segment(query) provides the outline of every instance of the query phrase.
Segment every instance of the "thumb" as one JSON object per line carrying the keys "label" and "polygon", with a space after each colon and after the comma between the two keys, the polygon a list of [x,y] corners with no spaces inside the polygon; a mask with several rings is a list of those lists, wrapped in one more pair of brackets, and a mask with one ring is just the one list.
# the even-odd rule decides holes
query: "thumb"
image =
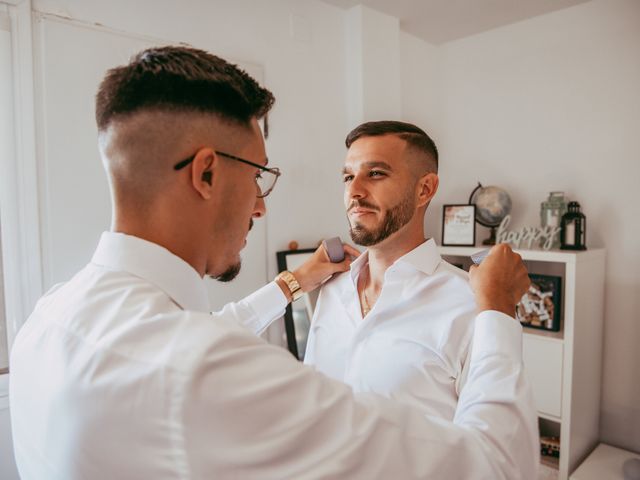
{"label": "thumb", "polygon": [[470,279],[473,276],[478,268],[478,265],[471,265],[471,266],[468,273],[469,273]]}
{"label": "thumb", "polygon": [[344,272],[348,270],[349,270],[350,266],[351,266],[352,260],[349,255],[345,255],[345,259],[341,262],[337,263],[334,263],[330,264],[334,267],[333,272],[333,273],[340,272]]}
{"label": "thumb", "polygon": [[350,256],[354,258],[357,258],[361,253],[360,251],[349,244],[344,243],[346,244],[343,244],[343,249],[346,255],[344,256]]}

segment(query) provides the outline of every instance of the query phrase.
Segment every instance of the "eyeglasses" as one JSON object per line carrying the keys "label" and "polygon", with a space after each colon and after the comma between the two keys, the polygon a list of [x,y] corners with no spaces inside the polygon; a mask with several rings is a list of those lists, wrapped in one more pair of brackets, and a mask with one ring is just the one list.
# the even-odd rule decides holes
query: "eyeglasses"
{"label": "eyeglasses", "polygon": [[[278,178],[281,174],[279,168],[268,168],[263,166],[239,157],[219,151],[214,151],[218,155],[233,160],[250,165],[261,170],[261,173],[256,174],[256,183],[258,190],[257,198],[263,198],[270,194],[273,189],[274,188]],[[196,155],[196,153],[190,157],[174,165],[174,170],[178,171],[185,167],[193,161]]]}

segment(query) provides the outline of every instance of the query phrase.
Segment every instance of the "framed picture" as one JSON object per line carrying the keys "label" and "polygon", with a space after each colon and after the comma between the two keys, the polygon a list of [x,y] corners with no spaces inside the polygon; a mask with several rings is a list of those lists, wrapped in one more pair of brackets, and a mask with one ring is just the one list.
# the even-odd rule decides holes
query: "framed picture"
{"label": "framed picture", "polygon": [[[288,350],[299,360],[303,360],[311,321],[313,317],[313,312],[317,299],[319,289],[314,290],[316,291],[305,294],[295,302],[289,304],[286,308],[284,318],[286,341]],[[276,253],[277,257],[278,271],[281,272],[285,270],[293,271],[301,265],[314,253],[316,249],[299,249],[295,250],[280,251]]]}
{"label": "framed picture", "polygon": [[516,307],[516,318],[520,321],[523,326],[553,331],[560,331],[561,303],[561,288],[562,280],[560,276],[555,276],[535,274],[529,274],[531,285],[529,289],[522,298],[520,302]]}
{"label": "framed picture", "polygon": [[475,230],[476,226],[475,217],[475,212],[476,206],[468,204],[462,204],[458,205],[443,205],[442,246],[475,246]]}

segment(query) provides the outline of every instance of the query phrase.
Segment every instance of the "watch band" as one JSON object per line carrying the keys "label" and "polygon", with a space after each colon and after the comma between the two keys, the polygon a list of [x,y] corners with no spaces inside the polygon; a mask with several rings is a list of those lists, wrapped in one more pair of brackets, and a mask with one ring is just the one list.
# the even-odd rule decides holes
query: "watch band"
{"label": "watch band", "polygon": [[293,274],[289,271],[286,270],[279,273],[276,278],[282,280],[287,286],[290,292],[293,301],[294,301],[301,297],[304,293],[301,288],[297,280]]}

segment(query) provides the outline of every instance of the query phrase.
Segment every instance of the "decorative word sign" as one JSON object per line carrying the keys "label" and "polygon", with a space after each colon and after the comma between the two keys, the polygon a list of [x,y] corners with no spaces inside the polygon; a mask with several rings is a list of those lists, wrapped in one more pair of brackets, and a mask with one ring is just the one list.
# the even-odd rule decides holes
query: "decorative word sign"
{"label": "decorative word sign", "polygon": [[541,227],[524,227],[517,231],[508,231],[507,228],[512,217],[508,214],[503,220],[498,228],[496,238],[496,243],[508,243],[517,248],[524,247],[531,249],[533,245],[537,245],[543,241],[542,248],[545,250],[549,250],[553,244],[555,236],[561,231],[560,227],[549,226]]}

